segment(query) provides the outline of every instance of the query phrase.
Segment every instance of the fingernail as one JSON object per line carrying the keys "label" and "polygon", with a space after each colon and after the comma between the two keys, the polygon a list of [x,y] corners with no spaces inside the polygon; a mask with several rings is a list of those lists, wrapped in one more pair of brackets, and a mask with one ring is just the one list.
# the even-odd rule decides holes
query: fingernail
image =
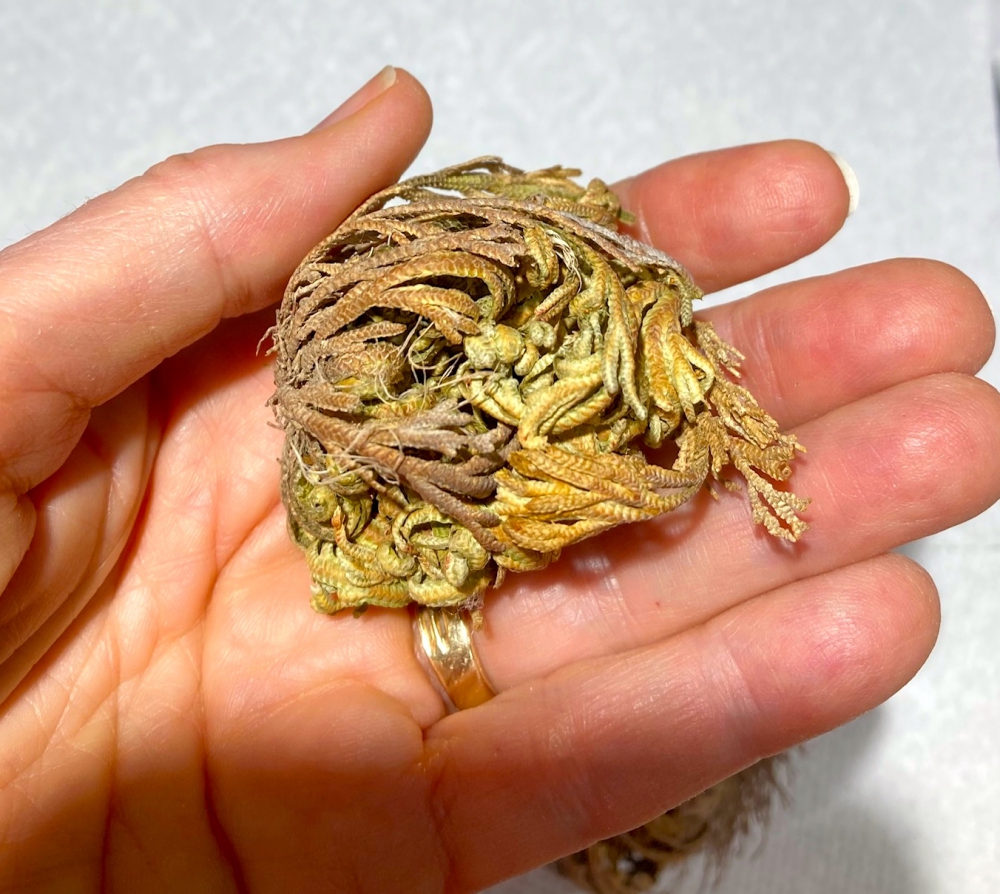
{"label": "fingernail", "polygon": [[384,92],[395,83],[397,76],[396,69],[391,65],[384,68],[341,105],[314,127],[313,131],[322,129],[337,123],[359,111],[365,106]]}
{"label": "fingernail", "polygon": [[859,197],[859,185],[857,177],[854,171],[848,163],[840,156],[834,152],[827,150],[840,169],[848,189],[849,195],[848,217],[858,208]]}

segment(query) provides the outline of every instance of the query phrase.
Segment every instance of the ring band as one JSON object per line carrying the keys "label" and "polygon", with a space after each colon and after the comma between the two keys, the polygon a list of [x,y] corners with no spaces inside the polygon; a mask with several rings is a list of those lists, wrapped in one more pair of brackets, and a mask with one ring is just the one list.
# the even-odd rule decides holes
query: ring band
{"label": "ring band", "polygon": [[496,694],[487,680],[479,662],[472,641],[472,631],[462,611],[421,606],[416,615],[415,624],[422,653],[442,688],[456,710],[463,710],[483,704]]}

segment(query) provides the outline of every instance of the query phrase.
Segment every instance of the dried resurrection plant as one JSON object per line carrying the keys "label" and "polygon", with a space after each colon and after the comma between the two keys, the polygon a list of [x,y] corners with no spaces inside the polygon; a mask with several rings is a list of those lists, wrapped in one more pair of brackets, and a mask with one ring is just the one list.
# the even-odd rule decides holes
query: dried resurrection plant
{"label": "dried resurrection plant", "polygon": [[[722,473],[730,466],[742,479],[755,519],[774,536],[795,541],[806,527],[798,516],[808,502],[774,486],[788,477],[797,444],[735,380],[742,355],[692,315],[692,302],[702,295],[687,272],[671,258],[616,231],[628,218],[615,194],[598,179],[583,188],[571,179],[580,172],[556,166],[529,174],[490,156],[403,182],[372,197],[305,258],[288,285],[273,332],[277,389],[272,401],[286,435],[281,487],[293,540],[304,550],[314,583],[314,607],[323,612],[409,604],[475,607],[506,572],[539,569],[555,559],[563,547],[619,524],[647,519],[677,508],[713,480],[731,489],[740,485]],[[675,445],[671,461],[657,466],[642,450]]]}

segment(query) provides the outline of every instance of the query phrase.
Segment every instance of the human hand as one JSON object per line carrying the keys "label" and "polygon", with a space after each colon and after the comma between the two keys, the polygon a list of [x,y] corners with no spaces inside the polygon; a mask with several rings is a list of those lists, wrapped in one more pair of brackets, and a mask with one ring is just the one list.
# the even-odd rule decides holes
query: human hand
{"label": "human hand", "polygon": [[[392,86],[377,79],[346,107],[347,117],[303,137],[258,146],[216,147],[170,161],[0,254],[0,463],[0,587],[0,685],[7,697],[0,720],[1,889],[471,891],[643,822],[758,759],[836,726],[886,699],[923,663],[937,630],[934,586],[917,565],[887,550],[974,516],[1000,496],[1000,399],[972,377],[992,349],[993,324],[980,292],[957,270],[929,261],[884,262],[778,288],[702,314],[747,355],[744,381],[763,405],[810,449],[793,478],[795,491],[813,498],[805,541],[791,550],[763,535],[740,496],[702,497],[667,517],[579,544],[544,572],[514,578],[488,598],[478,652],[500,696],[482,707],[449,716],[416,658],[409,615],[372,609],[361,618],[316,616],[308,607],[309,574],[288,536],[277,490],[281,433],[269,427],[270,363],[255,352],[285,280],[301,257],[363,199],[400,175],[430,128],[430,107],[420,86],[402,71]],[[707,291],[781,267],[822,245],[844,223],[848,192],[830,156],[811,144],[784,141],[670,161],[618,187],[641,236],[681,259]]]}

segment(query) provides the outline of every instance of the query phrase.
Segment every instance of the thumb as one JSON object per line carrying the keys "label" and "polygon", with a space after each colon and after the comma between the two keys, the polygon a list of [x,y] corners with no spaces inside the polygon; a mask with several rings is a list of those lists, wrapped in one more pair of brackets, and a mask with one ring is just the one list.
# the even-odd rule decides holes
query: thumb
{"label": "thumb", "polygon": [[90,408],[111,399],[166,358],[210,332],[222,318],[258,310],[277,299],[287,278],[303,255],[367,197],[396,180],[417,154],[431,127],[431,104],[421,85],[403,70],[385,69],[310,134],[261,144],[213,146],[170,158],[112,192],[91,201],[61,221],[0,253],[0,314],[8,324],[0,329],[0,401],[10,410],[0,422],[0,483],[22,493],[58,469],[86,426]]}

